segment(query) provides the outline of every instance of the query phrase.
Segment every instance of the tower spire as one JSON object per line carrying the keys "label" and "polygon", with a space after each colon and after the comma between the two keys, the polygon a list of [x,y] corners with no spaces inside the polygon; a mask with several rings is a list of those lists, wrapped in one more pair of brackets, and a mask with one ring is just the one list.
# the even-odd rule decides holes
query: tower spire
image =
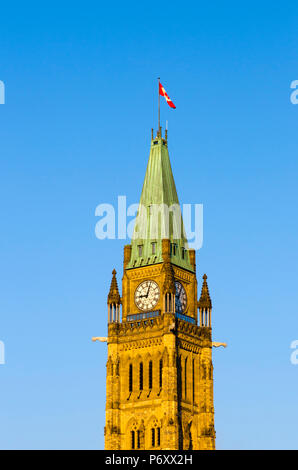
{"label": "tower spire", "polygon": [[167,141],[159,136],[157,137],[151,141],[151,146],[148,164],[142,190],[138,212],[135,222],[134,232],[131,243],[132,248],[130,260],[125,269],[127,269],[160,263],[164,261],[162,253],[162,239],[170,239],[170,261],[176,265],[193,272],[194,268],[190,261],[188,246],[183,223],[181,210],[172,171],[168,150]]}

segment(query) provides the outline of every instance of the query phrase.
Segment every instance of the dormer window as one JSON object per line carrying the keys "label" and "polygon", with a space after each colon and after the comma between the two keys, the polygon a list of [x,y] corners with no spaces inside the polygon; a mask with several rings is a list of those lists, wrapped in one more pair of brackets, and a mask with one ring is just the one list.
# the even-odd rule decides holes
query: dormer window
{"label": "dormer window", "polygon": [[170,255],[174,255],[174,257],[177,253],[177,244],[173,243],[171,243],[170,248]]}

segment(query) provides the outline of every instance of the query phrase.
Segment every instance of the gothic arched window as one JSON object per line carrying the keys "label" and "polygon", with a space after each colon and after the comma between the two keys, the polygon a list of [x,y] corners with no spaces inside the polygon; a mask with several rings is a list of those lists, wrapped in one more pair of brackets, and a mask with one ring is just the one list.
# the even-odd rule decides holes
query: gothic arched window
{"label": "gothic arched window", "polygon": [[163,361],[164,360],[160,359],[159,364],[159,386],[161,390],[162,387],[162,375],[163,365]]}
{"label": "gothic arched window", "polygon": [[195,361],[193,358],[192,365],[192,396],[193,394],[192,400],[193,398],[193,404],[195,401]]}
{"label": "gothic arched window", "polygon": [[134,449],[135,449],[135,432],[133,429],[131,432],[131,448]]}
{"label": "gothic arched window", "polygon": [[153,366],[152,361],[149,361],[149,382],[148,380],[149,384],[149,389],[150,391],[153,387]]}
{"label": "gothic arched window", "polygon": [[184,379],[184,384],[185,398],[187,398],[187,357],[185,360],[185,364]]}
{"label": "gothic arched window", "polygon": [[142,391],[143,389],[143,365],[142,361],[139,365],[139,390]]}
{"label": "gothic arched window", "polygon": [[152,428],[151,431],[151,443],[152,447],[155,447],[155,428]]}
{"label": "gothic arched window", "polygon": [[133,390],[133,367],[131,363],[129,366],[129,392],[132,392]]}

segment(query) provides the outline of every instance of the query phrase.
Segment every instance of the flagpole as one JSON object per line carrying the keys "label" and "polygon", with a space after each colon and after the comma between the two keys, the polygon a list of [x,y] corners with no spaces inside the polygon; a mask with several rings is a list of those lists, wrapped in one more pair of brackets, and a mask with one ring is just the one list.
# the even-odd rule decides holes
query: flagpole
{"label": "flagpole", "polygon": [[158,132],[160,136],[160,95],[159,91],[160,81],[160,77],[158,77]]}

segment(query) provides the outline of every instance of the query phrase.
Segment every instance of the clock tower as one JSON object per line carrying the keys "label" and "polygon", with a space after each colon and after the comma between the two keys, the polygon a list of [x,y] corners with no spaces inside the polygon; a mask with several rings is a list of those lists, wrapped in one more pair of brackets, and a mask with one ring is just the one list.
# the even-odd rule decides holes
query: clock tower
{"label": "clock tower", "polygon": [[163,139],[160,128],[155,139],[152,132],[150,154],[131,244],[124,247],[124,258],[121,297],[114,269],[108,299],[108,350],[106,378],[106,405],[105,450],[125,450],[130,449],[145,450],[215,449],[211,323],[211,312],[212,306],[207,283],[207,275],[203,276],[201,295],[198,300],[195,251],[188,247],[168,152],[167,131]]}

